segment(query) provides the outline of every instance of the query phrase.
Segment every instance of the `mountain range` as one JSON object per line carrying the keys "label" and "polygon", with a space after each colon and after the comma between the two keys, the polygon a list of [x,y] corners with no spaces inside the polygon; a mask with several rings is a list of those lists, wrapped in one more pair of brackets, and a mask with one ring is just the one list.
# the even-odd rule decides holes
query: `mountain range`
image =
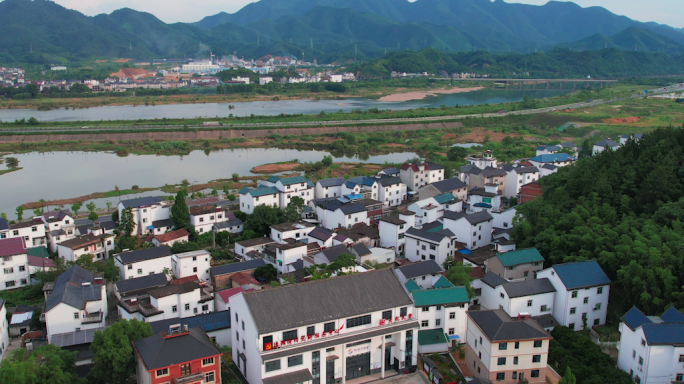
{"label": "mountain range", "polygon": [[532,52],[561,46],[575,50],[594,50],[613,47],[628,50],[677,53],[684,51],[684,31],[654,23],[643,23],[613,14],[600,7],[582,8],[573,3],[551,2],[543,6],[509,4],[500,0],[418,0],[412,3],[405,0],[264,0],[250,4],[233,14],[221,13],[191,24],[181,23],[166,24],[151,14],[124,8],[111,13],[89,17],[48,0],[3,0],[0,6],[0,63],[37,63],[44,64],[73,61],[83,59],[125,57],[139,59],[195,57],[208,57],[209,51],[218,56],[234,53],[249,58],[257,58],[266,54],[287,55],[326,62],[371,59],[392,51],[432,48],[444,52],[474,51],[509,52]]}

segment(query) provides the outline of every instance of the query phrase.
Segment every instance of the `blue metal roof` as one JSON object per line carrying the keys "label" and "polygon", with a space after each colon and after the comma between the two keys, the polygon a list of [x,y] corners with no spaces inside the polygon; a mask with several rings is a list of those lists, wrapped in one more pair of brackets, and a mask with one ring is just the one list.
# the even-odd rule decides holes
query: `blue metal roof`
{"label": "blue metal roof", "polygon": [[478,203],[474,204],[474,207],[487,208],[492,208],[492,206],[491,204],[483,203]]}
{"label": "blue metal roof", "polygon": [[280,177],[272,175],[267,178],[267,181],[270,182],[275,183],[281,179]]}
{"label": "blue metal roof", "polygon": [[567,289],[575,289],[603,285],[609,285],[611,281],[595,260],[580,262],[555,265],[553,268]]}
{"label": "blue metal roof", "polygon": [[643,332],[648,344],[651,345],[663,345],[684,344],[684,323],[678,323],[674,324],[670,323],[662,323],[660,324],[652,323],[642,325]]}
{"label": "blue metal roof", "polygon": [[434,198],[439,204],[443,204],[449,202],[450,202],[456,199],[454,195],[451,193],[446,193],[439,195],[434,197]]}
{"label": "blue metal roof", "polygon": [[201,328],[206,332],[214,331],[231,327],[230,309],[225,311],[213,312],[185,318],[174,318],[151,322],[150,324],[154,335],[164,331],[168,331],[170,326],[178,324],[184,325],[188,325],[188,328]]}
{"label": "blue metal roof", "polygon": [[309,181],[306,177],[302,176],[297,176],[288,178],[283,179],[279,179],[283,185],[288,185],[302,183],[308,183]]}
{"label": "blue metal roof", "polygon": [[673,306],[670,306],[660,317],[664,322],[673,323],[684,323],[684,315]]}
{"label": "blue metal roof", "polygon": [[622,318],[622,319],[630,328],[635,329],[644,324],[652,323],[652,321],[646,316],[634,305]]}
{"label": "blue metal roof", "polygon": [[547,154],[536,156],[529,160],[542,163],[547,163],[560,162],[571,161],[575,159],[571,155],[564,153],[556,153],[554,154]]}

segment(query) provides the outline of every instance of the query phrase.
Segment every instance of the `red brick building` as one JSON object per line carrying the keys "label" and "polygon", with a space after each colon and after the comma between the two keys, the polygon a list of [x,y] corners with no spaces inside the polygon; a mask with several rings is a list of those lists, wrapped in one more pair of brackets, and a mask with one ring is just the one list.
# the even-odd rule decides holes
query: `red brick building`
{"label": "red brick building", "polygon": [[133,342],[136,360],[136,367],[137,383],[142,384],[160,384],[171,383],[194,384],[221,384],[221,378],[220,359],[221,353],[201,328],[195,328],[189,329],[178,326],[150,337]]}
{"label": "red brick building", "polygon": [[538,196],[542,194],[542,190],[538,182],[536,181],[521,186],[520,191],[520,196],[519,203],[524,203],[533,200]]}

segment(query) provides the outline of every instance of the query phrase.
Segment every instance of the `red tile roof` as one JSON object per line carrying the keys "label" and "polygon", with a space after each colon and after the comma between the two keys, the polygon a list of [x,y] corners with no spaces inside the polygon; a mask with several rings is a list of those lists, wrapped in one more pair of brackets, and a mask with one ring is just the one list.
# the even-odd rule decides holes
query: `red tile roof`
{"label": "red tile roof", "polygon": [[26,247],[25,242],[23,236],[18,238],[14,238],[4,239],[0,240],[0,257],[7,256],[11,256],[15,255],[26,254]]}
{"label": "red tile roof", "polygon": [[470,276],[476,279],[478,279],[484,277],[486,273],[485,272],[480,266],[476,266],[470,274]]}
{"label": "red tile roof", "polygon": [[27,256],[29,265],[32,266],[39,267],[52,268],[54,264],[53,260],[48,258],[44,258],[35,256]]}
{"label": "red tile roof", "polygon": [[199,282],[199,278],[195,275],[191,275],[193,276],[189,276],[181,278],[174,279],[170,281],[170,284],[174,285],[178,285],[183,284],[189,282]]}
{"label": "red tile roof", "polygon": [[250,289],[246,290],[241,287],[235,287],[237,288],[232,288],[226,289],[219,291],[216,292],[221,298],[224,302],[224,303],[228,303],[229,299],[234,296],[241,292],[247,291],[251,291],[254,289]]}
{"label": "red tile roof", "polygon": [[237,284],[241,286],[251,284],[255,284],[260,285],[260,283],[253,277],[247,274],[242,272],[238,272],[231,276],[232,281]]}
{"label": "red tile roof", "polygon": [[159,235],[155,235],[154,238],[155,238],[162,244],[185,237],[189,236],[189,232],[184,229],[180,229],[178,230],[167,233]]}

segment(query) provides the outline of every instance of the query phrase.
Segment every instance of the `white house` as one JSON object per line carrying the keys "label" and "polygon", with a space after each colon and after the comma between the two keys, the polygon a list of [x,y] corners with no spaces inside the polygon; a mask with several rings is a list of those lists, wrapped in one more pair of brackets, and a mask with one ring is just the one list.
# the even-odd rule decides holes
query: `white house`
{"label": "white house", "polygon": [[163,246],[167,246],[172,247],[175,243],[184,242],[188,242],[190,234],[186,229],[182,228],[181,229],[169,232],[163,234],[155,235],[151,236],[151,242],[157,247]]}
{"label": "white house", "polygon": [[[218,224],[236,220],[236,218],[232,212],[224,208],[216,207],[213,205],[205,205],[201,206],[189,207],[189,215],[190,223],[198,233],[203,233],[213,231]],[[240,231],[230,231],[234,233]]]}
{"label": "white house", "polygon": [[122,217],[123,211],[128,208],[131,208],[134,223],[133,234],[142,235],[150,232],[154,232],[154,222],[170,219],[170,206],[165,203],[161,196],[151,196],[133,199],[123,200],[118,204],[118,209],[119,217]]}
{"label": "white house", "polygon": [[505,210],[500,211],[496,212],[491,212],[491,215],[493,218],[492,224],[493,228],[509,229],[512,228],[513,220],[517,212],[516,205]]}
{"label": "white house", "polygon": [[538,272],[537,279],[546,278],[551,282],[556,290],[553,308],[553,316],[560,324],[575,330],[583,330],[585,320],[588,327],[605,324],[607,311],[610,286],[611,281],[595,260],[581,262],[560,264]]}
{"label": "white house", "polygon": [[115,256],[115,265],[120,269],[120,278],[123,280],[146,275],[163,273],[172,271],[171,252],[169,247],[162,246],[132,251],[125,251]]}
{"label": "white house", "polygon": [[0,238],[13,238],[20,237],[24,239],[28,247],[47,246],[47,242],[44,223],[41,219],[41,217],[34,217],[32,220],[13,224],[10,224],[5,237],[1,237],[6,233],[0,233]]}
{"label": "white house", "polygon": [[611,148],[613,151],[617,150],[620,146],[620,144],[610,139],[606,139],[593,144],[592,151],[592,155],[596,155],[602,152],[607,148]]}
{"label": "white house", "polygon": [[265,260],[271,262],[280,274],[291,272],[295,270],[294,264],[298,261],[302,260],[307,254],[307,245],[297,240],[296,242],[280,244],[271,244],[267,245],[264,251],[265,255],[271,257],[266,257]]}
{"label": "white house", "polygon": [[245,289],[241,287],[236,287],[234,288],[229,288],[215,291],[214,296],[214,305],[215,311],[225,311],[230,309],[230,299],[239,293],[245,291]]}
{"label": "white house", "polygon": [[209,252],[205,250],[199,250],[175,254],[171,256],[171,270],[174,277],[179,279],[197,275],[200,281],[207,283],[211,282],[210,274],[211,260],[211,256]]}
{"label": "white house", "polygon": [[397,256],[403,253],[406,241],[405,234],[408,229],[415,226],[415,214],[411,211],[405,211],[396,216],[385,216],[379,219],[378,225],[380,240],[380,246],[386,248],[393,248]]}
{"label": "white house", "polygon": [[560,150],[561,150],[561,146],[551,145],[539,145],[541,146],[537,146],[535,156],[545,155],[550,154],[554,154]]}
{"label": "white house", "polygon": [[269,76],[259,77],[259,84],[262,85],[264,85],[273,82],[273,78]]}
{"label": "white house", "polygon": [[369,221],[366,206],[360,203],[342,204],[337,204],[330,202],[320,202],[316,204],[316,211],[320,226],[330,229],[335,229],[340,227],[349,228],[358,223],[362,223],[369,224]]}
{"label": "white house", "polygon": [[400,178],[410,191],[416,191],[425,185],[440,181],[445,179],[444,168],[441,164],[433,163],[426,163],[421,164],[417,163],[405,163],[400,168]]}
{"label": "white house", "polygon": [[74,261],[85,254],[92,255],[94,261],[98,261],[108,259],[110,251],[114,249],[114,241],[115,235],[106,233],[101,235],[94,235],[90,234],[77,236],[68,240],[63,241],[57,244],[57,250],[58,256],[62,258],[66,261]]}
{"label": "white house", "polygon": [[307,238],[308,234],[317,226],[303,221],[301,222],[284,223],[270,226],[271,233],[271,237],[277,244],[285,244],[287,239],[292,239],[296,241],[300,241]]}
{"label": "white house", "polygon": [[516,197],[520,192],[520,188],[524,185],[538,180],[540,176],[539,168],[535,167],[513,167],[507,165],[502,168],[507,172],[504,196],[508,198]]}
{"label": "white house", "polygon": [[383,177],[378,180],[379,187],[377,200],[381,201],[384,207],[391,207],[400,205],[407,197],[407,186],[397,177]]}
{"label": "white house", "polygon": [[544,164],[538,167],[540,171],[540,178],[545,177],[551,174],[556,173],[559,169],[559,167],[555,165],[549,164]]}
{"label": "white house", "polygon": [[240,210],[247,214],[252,214],[256,206],[262,205],[266,205],[280,207],[279,190],[274,187],[268,187],[261,185],[259,187],[252,189],[246,187],[241,189],[239,193]]}
{"label": "white house", "polygon": [[327,198],[338,197],[342,196],[342,187],[347,181],[342,177],[338,177],[332,178],[318,180],[315,187],[315,199],[323,198]]}
{"label": "white house", "polygon": [[57,277],[52,288],[47,295],[44,313],[47,330],[47,337],[49,342],[52,335],[105,327],[108,312],[106,286],[104,279],[98,274],[94,274],[78,266],[73,266]]}
{"label": "white house", "polygon": [[577,159],[566,153],[557,153],[551,154],[539,155],[529,159],[529,161],[531,164],[539,169],[544,165],[552,165],[556,167],[562,167],[570,165],[574,163]]}
{"label": "white house", "polygon": [[467,163],[474,165],[480,169],[484,169],[488,167],[497,168],[498,162],[496,158],[495,158],[490,150],[486,150],[481,156],[468,156],[466,159]]}
{"label": "white house", "polygon": [[504,252],[497,253],[495,257],[489,258],[486,263],[487,269],[500,277],[509,280],[532,280],[537,273],[543,269],[544,259],[535,247]]}
{"label": "white house", "polygon": [[[21,237],[6,239],[0,239],[0,255],[3,272],[0,276],[0,290],[19,288],[30,284],[30,280],[28,260],[25,240]],[[0,318],[1,321],[5,318]]]}
{"label": "white house", "polygon": [[418,191],[419,199],[424,199],[449,193],[460,200],[465,200],[467,195],[468,185],[459,178],[451,178],[435,182],[421,187]]}
{"label": "white house", "polygon": [[321,227],[317,226],[308,233],[307,238],[309,244],[314,243],[318,244],[321,247],[331,247],[334,245],[336,245],[334,239],[337,235],[334,231]]}
{"label": "white house", "polygon": [[441,266],[448,256],[453,256],[456,248],[456,237],[452,231],[445,229],[434,232],[430,232],[412,227],[406,231],[405,257],[414,262],[428,260],[434,260]]}
{"label": "white house", "polygon": [[492,228],[493,217],[488,212],[484,211],[471,214],[447,211],[444,216],[443,224],[444,228],[449,230],[455,235],[455,239],[460,242],[465,244],[467,248],[471,250],[491,244]]}
{"label": "white house", "polygon": [[235,253],[243,258],[247,256],[247,254],[254,251],[261,252],[265,249],[266,245],[273,244],[276,242],[268,237],[261,237],[240,241],[235,243]]}
{"label": "white house", "polygon": [[359,194],[364,198],[368,198],[376,200],[378,199],[378,192],[379,184],[377,179],[371,177],[363,176],[350,178],[342,187],[342,195],[353,194]]}
{"label": "white house", "polygon": [[231,299],[233,337],[233,361],[244,377],[252,384],[264,384],[285,382],[309,384],[325,380],[344,383],[348,380],[359,379],[377,380],[372,374],[378,374],[382,378],[416,364],[418,323],[415,319],[414,303],[389,268],[376,271],[342,276],[336,278],[319,280],[304,284],[287,285],[281,288],[240,293]]}
{"label": "white house", "polygon": [[617,367],[629,373],[634,382],[640,384],[678,383],[684,381],[684,315],[673,306],[670,306],[660,317],[644,315],[638,308],[632,307],[623,317],[619,326],[620,340],[618,347],[618,358]]}
{"label": "white house", "polygon": [[428,260],[405,265],[395,269],[396,274],[402,284],[406,284],[410,279],[422,289],[428,289],[433,287],[443,276],[444,269],[434,260]]}
{"label": "white house", "polygon": [[7,309],[4,300],[0,299],[0,362],[3,360],[6,354],[6,348],[10,345],[9,338],[9,325],[7,319]]}
{"label": "white house", "polygon": [[48,248],[53,252],[57,252],[57,243],[70,239],[76,236],[76,231],[75,222],[68,210],[46,212],[41,216],[46,229]]}
{"label": "white house", "polygon": [[431,197],[413,203],[408,206],[408,210],[415,214],[415,225],[420,226],[429,223],[435,222],[444,217],[445,209],[435,198]]}
{"label": "white house", "polygon": [[634,134],[630,135],[630,134],[625,135],[621,135],[619,141],[620,141],[620,145],[625,145],[630,138],[634,140],[636,142],[640,141],[643,137],[643,134],[639,133],[638,134]]}
{"label": "white house", "polygon": [[[329,265],[335,262],[341,255],[346,254],[356,257],[356,255],[353,250],[351,246],[348,248],[346,244],[341,244],[333,247],[322,250],[314,255],[313,258],[314,264],[320,265],[321,264],[325,264]],[[357,271],[356,265],[350,268],[346,268],[341,271],[347,273]]]}
{"label": "white house", "polygon": [[483,309],[503,309],[510,317],[517,317],[520,315],[528,315],[534,317],[545,315],[550,315],[553,309],[556,290],[549,280],[545,278],[522,281],[511,282],[491,272],[487,272],[487,274],[481,279],[482,283],[480,299],[480,303]]}
{"label": "white house", "polygon": [[477,188],[469,191],[468,194],[468,207],[467,212],[474,213],[485,211],[489,213],[501,211],[501,194],[499,193],[498,186],[494,184],[488,184],[482,189]]}
{"label": "white house", "polygon": [[297,196],[304,200],[304,204],[307,205],[310,201],[314,199],[314,184],[304,176],[296,176],[294,177],[280,179],[275,183],[275,187],[279,192],[279,206],[283,208],[287,207],[292,197]]}

